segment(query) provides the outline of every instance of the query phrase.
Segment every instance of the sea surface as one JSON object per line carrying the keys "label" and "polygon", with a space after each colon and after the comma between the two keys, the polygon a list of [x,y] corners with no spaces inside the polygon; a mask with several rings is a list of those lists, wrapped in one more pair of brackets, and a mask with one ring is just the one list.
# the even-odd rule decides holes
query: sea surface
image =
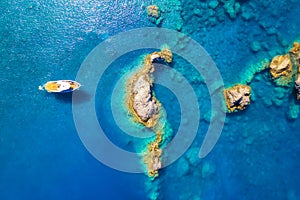
{"label": "sea surface", "polygon": [[[287,53],[293,42],[300,40],[300,20],[299,15],[300,5],[297,0],[281,0],[277,1],[265,0],[174,0],[151,1],[137,0],[133,1],[121,0],[114,1],[78,0],[0,0],[0,200],[37,199],[92,199],[139,199],[205,200],[220,199],[284,199],[293,200],[300,199],[300,135],[299,102],[295,98],[294,86],[278,87],[272,80],[268,70],[257,70],[262,60],[271,60],[274,56]],[[210,95],[205,82],[191,64],[178,55],[174,55],[174,61],[170,66],[189,81],[196,94],[201,114],[197,134],[191,145],[178,160],[160,170],[159,175],[154,181],[150,180],[145,173],[131,173],[123,172],[108,166],[96,159],[83,144],[76,128],[72,111],[72,94],[55,94],[38,90],[38,86],[51,80],[68,79],[75,80],[78,72],[87,57],[96,46],[120,33],[144,27],[159,27],[179,31],[197,42],[204,48],[214,61],[222,77],[225,87],[229,87],[237,83],[246,83],[252,87],[252,97],[250,106],[244,111],[227,114],[221,136],[212,151],[204,158],[199,158],[199,150],[209,126],[211,113],[211,105]],[[95,98],[85,93],[85,83],[82,83],[82,97],[78,105],[94,100],[97,119],[110,140],[124,150],[134,152],[142,149],[145,141],[126,134],[114,118],[110,103],[114,86],[139,66],[145,54],[152,53],[155,49],[139,49],[121,56],[108,66],[95,91]],[[157,99],[161,102],[167,115],[167,121],[175,136],[181,123],[190,123],[181,119],[181,105],[172,91],[155,83],[153,88]],[[161,11],[161,21],[155,20],[147,15],[147,5],[157,4]],[[113,101],[125,109],[124,100],[121,95]],[[140,130],[144,129],[128,118],[126,122],[127,127],[131,125]],[[171,73],[174,82],[181,83],[180,76]],[[84,114],[89,114],[90,110],[84,110]],[[109,151],[101,153],[109,155]]]}

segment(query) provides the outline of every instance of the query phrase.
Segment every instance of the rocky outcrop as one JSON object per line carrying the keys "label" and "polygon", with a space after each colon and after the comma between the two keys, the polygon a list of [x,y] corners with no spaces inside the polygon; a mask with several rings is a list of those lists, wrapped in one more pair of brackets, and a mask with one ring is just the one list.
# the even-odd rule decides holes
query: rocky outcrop
{"label": "rocky outcrop", "polygon": [[275,56],[270,64],[270,73],[275,83],[280,86],[286,86],[290,87],[294,80],[297,79],[297,70],[299,75],[300,57],[300,43],[296,42],[294,42],[292,47],[287,54]]}
{"label": "rocky outcrop", "polygon": [[224,96],[226,101],[226,105],[229,112],[235,112],[233,111],[243,110],[247,108],[250,103],[251,91],[251,90],[250,86],[238,84],[230,88],[224,90]]}
{"label": "rocky outcrop", "polygon": [[160,147],[162,140],[162,128],[158,125],[161,117],[161,105],[155,97],[152,90],[153,80],[152,74],[155,69],[154,62],[165,62],[169,63],[172,62],[172,53],[169,49],[165,48],[158,52],[154,52],[145,56],[142,67],[132,76],[128,79],[127,84],[127,100],[126,102],[130,112],[133,114],[135,120],[156,132],[156,137],[154,141],[149,143],[146,150],[144,152],[143,160],[147,167],[147,173],[149,177],[154,178],[158,175],[158,171],[162,166],[162,162],[161,158],[162,150]]}
{"label": "rocky outcrop", "polygon": [[148,176],[153,178],[157,176],[158,176],[158,170],[161,169],[162,165],[161,157],[162,153],[162,149],[160,149],[159,144],[161,141],[161,136],[157,137],[155,141],[150,143],[148,146],[146,153],[145,151],[144,161],[147,166],[147,170]]}
{"label": "rocky outcrop", "polygon": [[158,6],[156,5],[150,5],[148,6],[147,7],[147,12],[148,16],[156,19],[160,17],[160,11]]}
{"label": "rocky outcrop", "polygon": [[294,60],[295,64],[299,67],[300,63],[300,43],[296,42],[295,43],[294,41],[293,46],[289,51],[291,54]]}
{"label": "rocky outcrop", "polygon": [[151,128],[155,127],[159,119],[159,113],[161,108],[160,104],[155,97],[152,92],[152,74],[154,71],[154,62],[164,61],[168,63],[172,62],[172,52],[168,49],[165,48],[159,52],[153,52],[152,54],[148,54],[144,59],[142,68],[128,80],[127,89],[128,96],[127,100],[127,104],[131,112],[139,122],[145,125],[146,127]]}
{"label": "rocky outcrop", "polygon": [[289,54],[285,54],[287,55],[280,55],[273,58],[271,63],[270,66],[270,72],[272,76],[273,80],[274,79],[278,78],[282,76],[289,76],[292,71],[292,63]]}
{"label": "rocky outcrop", "polygon": [[144,76],[140,76],[134,84],[133,89],[133,95],[134,93],[133,102],[133,108],[136,113],[143,122],[146,122],[155,115],[157,115],[159,111],[159,107],[155,99],[153,98],[150,84],[149,77]]}
{"label": "rocky outcrop", "polygon": [[156,5],[150,5],[148,6],[147,7],[147,13],[150,21],[155,24],[158,25],[160,25],[162,23],[163,19],[161,16],[160,10],[158,6]]}

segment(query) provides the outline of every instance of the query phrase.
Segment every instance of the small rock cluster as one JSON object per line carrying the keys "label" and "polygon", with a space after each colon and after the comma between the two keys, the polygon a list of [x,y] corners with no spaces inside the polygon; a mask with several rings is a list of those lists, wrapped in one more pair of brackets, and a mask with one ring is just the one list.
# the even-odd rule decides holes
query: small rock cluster
{"label": "small rock cluster", "polygon": [[148,16],[155,18],[156,18],[156,19],[160,17],[160,11],[158,6],[156,5],[149,5],[147,8],[147,12]]}
{"label": "small rock cluster", "polygon": [[163,18],[161,17],[161,13],[159,7],[156,5],[151,5],[147,6],[147,13],[149,18],[151,22],[156,23],[154,24],[158,25],[162,22]]}
{"label": "small rock cluster", "polygon": [[282,55],[275,56],[270,64],[270,73],[273,79],[277,85],[282,86],[290,86],[291,83],[295,80],[294,84],[297,94],[297,99],[300,99],[300,43],[296,42],[294,42],[293,46],[289,51],[289,53]]}

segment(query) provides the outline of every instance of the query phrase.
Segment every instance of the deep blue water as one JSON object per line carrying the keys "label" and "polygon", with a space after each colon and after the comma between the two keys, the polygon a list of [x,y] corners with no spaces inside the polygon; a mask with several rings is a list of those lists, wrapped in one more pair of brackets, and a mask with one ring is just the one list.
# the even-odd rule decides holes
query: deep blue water
{"label": "deep blue water", "polygon": [[[82,144],[76,130],[72,114],[72,95],[49,94],[38,90],[38,86],[50,80],[63,79],[75,79],[78,70],[86,57],[98,44],[116,34],[136,28],[156,26],[149,21],[145,12],[145,5],[149,5],[152,1],[88,1],[46,0],[40,1],[26,0],[22,1],[10,0],[2,0],[0,6],[0,199],[8,200],[15,199],[148,199],[157,188],[159,192],[158,199],[300,199],[299,167],[300,143],[299,118],[289,120],[288,113],[290,108],[294,103],[299,110],[299,102],[295,102],[294,93],[288,88],[279,88],[274,85],[267,71],[260,72],[250,84],[254,93],[251,104],[245,111],[227,115],[226,122],[219,141],[210,154],[202,160],[198,159],[198,152],[209,124],[207,120],[210,112],[210,98],[205,84],[189,63],[175,55],[172,67],[189,80],[196,93],[201,113],[200,126],[193,144],[181,158],[171,165],[161,170],[159,178],[151,183],[145,174],[134,174],[121,172],[106,166],[94,158]],[[216,63],[226,86],[243,81],[247,68],[266,58],[270,60],[275,55],[285,53],[294,40],[299,39],[300,33],[299,3],[294,0],[268,1],[239,1],[241,9],[233,20],[224,9],[224,0],[214,9],[208,6],[210,1],[176,0],[156,2],[163,10],[163,18],[162,27],[180,30],[200,43],[212,57]],[[119,78],[141,61],[140,55],[153,52],[148,49],[142,51],[131,52],[112,63],[97,87],[96,100],[97,117],[113,142],[126,150],[133,151],[145,142],[128,136],[118,128],[112,118],[110,107],[106,105],[110,100],[112,88]],[[156,95],[167,111],[168,120],[175,134],[179,124],[180,109],[174,95],[167,89],[155,84]],[[254,41],[259,43],[261,49],[256,52],[250,49]],[[90,101],[90,96],[86,95],[82,101]]]}

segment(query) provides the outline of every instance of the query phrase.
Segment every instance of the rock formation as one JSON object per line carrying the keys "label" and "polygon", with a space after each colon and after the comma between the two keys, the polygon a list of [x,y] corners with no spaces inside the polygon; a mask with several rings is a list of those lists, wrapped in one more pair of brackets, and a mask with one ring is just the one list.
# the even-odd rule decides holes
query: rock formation
{"label": "rock formation", "polygon": [[158,136],[154,142],[152,142],[149,144],[144,156],[144,161],[147,166],[148,177],[153,177],[153,178],[157,176],[158,174],[158,170],[161,169],[162,165],[161,157],[162,153],[162,149],[160,149],[159,145],[161,141],[161,134],[157,134],[157,136]]}
{"label": "rock formation", "polygon": [[296,42],[295,43],[294,41],[293,46],[289,51],[292,55],[293,58],[296,63],[295,63],[299,68],[300,62],[300,43]]}
{"label": "rock formation", "polygon": [[134,96],[133,103],[133,109],[143,122],[146,122],[155,115],[158,114],[159,109],[157,104],[155,100],[153,99],[151,90],[151,86],[149,82],[149,80],[144,80],[148,78],[149,77],[140,76],[136,82],[135,83],[133,89]]}
{"label": "rock formation", "polygon": [[155,127],[159,119],[159,114],[161,107],[160,103],[157,100],[152,93],[152,73],[155,71],[153,63],[161,60],[168,63],[172,62],[172,52],[168,49],[164,49],[159,52],[155,52],[146,56],[144,60],[142,68],[128,80],[127,89],[128,94],[127,103],[128,107],[131,112],[139,122],[145,125],[146,127],[151,128]]}
{"label": "rock formation", "polygon": [[235,112],[233,111],[243,110],[247,108],[250,103],[251,92],[250,94],[251,89],[250,86],[238,84],[230,88],[224,90],[224,95],[226,102],[227,108],[229,112]]}
{"label": "rock formation", "polygon": [[277,85],[282,86],[290,86],[292,82],[296,79],[297,79],[297,71],[299,71],[300,59],[300,43],[294,42],[293,46],[289,51],[289,53],[282,55],[275,56],[270,64],[270,73],[273,79]]}
{"label": "rock formation", "polygon": [[133,115],[135,120],[156,132],[156,137],[154,141],[149,143],[144,153],[143,160],[147,167],[147,173],[149,177],[154,178],[158,175],[158,171],[162,166],[162,162],[161,158],[162,150],[160,149],[160,145],[162,141],[162,137],[163,131],[159,125],[159,121],[161,117],[161,105],[154,95],[152,90],[153,80],[152,73],[154,72],[155,68],[153,63],[162,61],[168,63],[172,62],[172,53],[169,49],[165,48],[158,52],[154,52],[145,56],[142,67],[134,74],[129,79],[127,82],[127,98],[126,102],[129,110]]}
{"label": "rock formation", "polygon": [[276,79],[283,76],[289,77],[292,71],[292,63],[289,54],[285,54],[287,55],[280,55],[273,58],[271,63],[270,66],[270,72],[272,76],[273,79]]}
{"label": "rock formation", "polygon": [[157,18],[161,17],[160,16],[160,11],[158,6],[156,5],[150,5],[148,6],[147,7],[147,12],[148,16],[158,19]]}
{"label": "rock formation", "polygon": [[156,5],[150,5],[148,6],[147,7],[147,12],[149,19],[151,22],[157,24],[155,25],[160,25],[162,23],[163,19],[163,17],[161,17],[161,15],[159,7]]}

